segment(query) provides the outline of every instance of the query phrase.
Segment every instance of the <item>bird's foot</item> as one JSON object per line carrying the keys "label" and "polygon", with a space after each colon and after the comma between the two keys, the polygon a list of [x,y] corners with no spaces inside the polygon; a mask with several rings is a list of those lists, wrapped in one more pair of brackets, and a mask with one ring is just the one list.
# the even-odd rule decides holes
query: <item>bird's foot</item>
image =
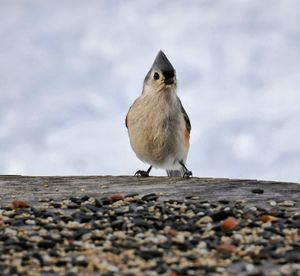
{"label": "bird's foot", "polygon": [[184,178],[188,178],[192,177],[192,171],[187,170],[187,171],[184,172],[183,177]]}
{"label": "bird's foot", "polygon": [[141,177],[148,177],[149,176],[149,172],[148,171],[138,170],[134,175],[134,176]]}
{"label": "bird's foot", "polygon": [[183,174],[183,178],[187,178],[192,177],[192,171],[189,171],[183,162],[184,161],[180,161],[179,163],[182,167],[184,172]]}

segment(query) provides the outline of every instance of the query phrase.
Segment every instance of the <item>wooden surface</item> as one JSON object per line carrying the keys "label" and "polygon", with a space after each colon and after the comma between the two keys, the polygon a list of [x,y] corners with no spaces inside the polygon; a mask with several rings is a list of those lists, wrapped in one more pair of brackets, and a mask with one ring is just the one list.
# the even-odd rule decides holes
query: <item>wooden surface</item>
{"label": "wooden surface", "polygon": [[[58,200],[73,196],[80,196],[87,195],[97,197],[114,194],[121,194],[123,195],[135,193],[142,194],[153,193],[157,193],[161,195],[161,199],[169,198],[176,199],[182,199],[188,196],[198,196],[200,200],[218,201],[223,199],[235,201],[236,200],[246,200],[250,204],[263,207],[268,207],[270,199],[279,202],[287,200],[295,202],[296,209],[300,211],[300,184],[295,183],[247,180],[224,179],[218,178],[193,178],[187,179],[179,178],[157,177],[140,178],[128,176],[85,176],[53,177],[6,175],[0,176],[0,205],[3,206],[15,199],[20,199],[25,200],[31,203],[36,203],[39,199],[46,198],[52,198]],[[262,194],[255,193],[256,189],[264,190]]]}

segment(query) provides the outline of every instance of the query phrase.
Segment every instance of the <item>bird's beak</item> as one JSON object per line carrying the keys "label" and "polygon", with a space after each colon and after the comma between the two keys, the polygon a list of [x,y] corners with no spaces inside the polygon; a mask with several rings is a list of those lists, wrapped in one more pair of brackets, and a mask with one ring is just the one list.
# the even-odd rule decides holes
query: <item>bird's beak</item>
{"label": "bird's beak", "polygon": [[164,76],[165,77],[164,82],[166,85],[170,85],[174,83],[175,81],[175,71],[172,67],[172,69],[167,71],[162,71],[162,72]]}
{"label": "bird's beak", "polygon": [[170,85],[174,83],[174,77],[168,77],[170,78],[165,78],[164,82],[166,85]]}

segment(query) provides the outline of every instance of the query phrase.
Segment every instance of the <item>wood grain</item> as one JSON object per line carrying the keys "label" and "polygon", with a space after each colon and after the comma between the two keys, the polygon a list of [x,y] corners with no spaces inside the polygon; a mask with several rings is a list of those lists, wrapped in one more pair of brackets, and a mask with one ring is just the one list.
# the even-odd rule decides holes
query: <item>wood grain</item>
{"label": "wood grain", "polygon": [[[300,210],[300,184],[284,182],[265,181],[219,178],[193,178],[185,179],[181,178],[155,177],[142,178],[127,176],[66,176],[31,176],[9,175],[2,175],[0,178],[0,205],[3,206],[9,203],[15,198],[25,200],[31,203],[35,203],[42,198],[52,198],[56,200],[60,200],[72,196],[80,196],[87,195],[97,197],[114,194],[122,194],[124,195],[134,193],[142,194],[153,193],[159,193],[162,199],[183,199],[188,196],[198,196],[200,200],[216,201],[225,199],[230,201],[245,200],[251,205],[266,207],[270,206],[268,201],[272,200],[279,202],[286,200],[294,201],[296,210]],[[254,193],[255,189],[263,190],[262,194]]]}

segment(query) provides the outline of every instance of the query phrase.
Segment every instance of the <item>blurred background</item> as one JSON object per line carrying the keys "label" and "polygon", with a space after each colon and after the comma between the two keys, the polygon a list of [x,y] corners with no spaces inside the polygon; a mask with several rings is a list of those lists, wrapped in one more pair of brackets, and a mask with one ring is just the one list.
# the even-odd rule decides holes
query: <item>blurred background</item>
{"label": "blurred background", "polygon": [[[142,90],[143,80],[160,48],[165,52],[177,71],[178,93],[192,122],[191,145],[187,166],[196,176],[207,177],[252,178],[273,180],[300,181],[300,0],[246,0],[166,1],[162,0],[142,1],[137,0],[127,1],[118,0],[106,1],[0,0],[0,174],[51,175],[130,175],[139,169],[146,169],[147,165],[138,160],[130,147],[124,120],[129,107]],[[165,175],[162,170],[153,170],[152,175]]]}

